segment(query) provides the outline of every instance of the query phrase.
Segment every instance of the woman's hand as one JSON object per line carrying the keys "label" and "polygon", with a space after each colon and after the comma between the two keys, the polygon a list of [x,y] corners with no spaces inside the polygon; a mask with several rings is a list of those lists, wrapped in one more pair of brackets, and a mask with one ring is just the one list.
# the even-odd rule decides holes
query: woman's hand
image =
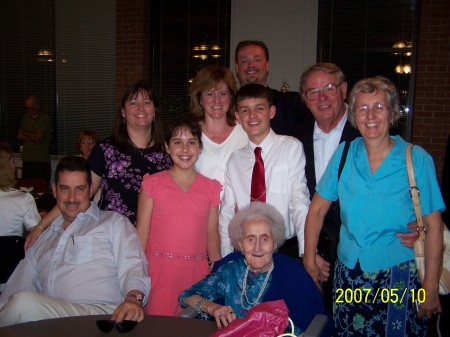
{"label": "woman's hand", "polygon": [[27,235],[24,246],[25,250],[26,250],[32,246],[33,244],[46,228],[45,227],[41,225],[38,225],[30,228],[30,233]]}
{"label": "woman's hand", "polygon": [[234,312],[233,308],[230,306],[224,306],[217,304],[213,302],[207,302],[211,304],[207,306],[207,310],[208,314],[209,314],[215,318],[217,325],[219,329],[226,326],[238,317],[236,315]]}
{"label": "woman's hand", "polygon": [[424,286],[426,296],[425,298],[425,302],[421,303],[419,309],[417,316],[421,318],[424,316],[428,317],[426,318],[431,318],[432,315],[437,313],[441,313],[442,309],[440,302],[439,296],[438,289],[432,290],[428,289]]}

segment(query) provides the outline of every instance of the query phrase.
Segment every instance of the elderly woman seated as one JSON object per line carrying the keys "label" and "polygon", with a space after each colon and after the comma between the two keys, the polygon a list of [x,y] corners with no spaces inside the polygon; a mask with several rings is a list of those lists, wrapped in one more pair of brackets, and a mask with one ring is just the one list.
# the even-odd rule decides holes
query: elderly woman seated
{"label": "elderly woman seated", "polygon": [[[191,306],[197,310],[199,314],[206,313],[214,317],[219,328],[226,325],[235,319],[245,317],[250,308],[262,302],[283,299],[289,310],[289,314],[295,325],[297,334],[306,329],[316,314],[324,313],[329,316],[324,308],[319,290],[309,275],[305,270],[301,261],[276,253],[277,248],[282,245],[285,239],[285,229],[283,217],[274,207],[268,204],[259,202],[253,202],[247,207],[239,211],[232,219],[229,226],[229,234],[232,244],[237,252],[230,254],[215,264],[215,270],[207,277],[182,293],[179,299],[179,304],[183,307]],[[324,335],[329,335],[333,330],[333,324],[330,317]]]}

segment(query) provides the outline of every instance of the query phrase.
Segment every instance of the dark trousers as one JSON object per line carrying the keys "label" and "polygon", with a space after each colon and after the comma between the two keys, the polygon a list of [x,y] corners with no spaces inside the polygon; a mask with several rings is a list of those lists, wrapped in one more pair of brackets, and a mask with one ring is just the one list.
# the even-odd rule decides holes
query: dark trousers
{"label": "dark trousers", "polygon": [[278,252],[289,256],[295,258],[299,259],[299,253],[298,242],[297,237],[292,237],[294,238],[287,239],[284,244],[280,247],[278,248]]}
{"label": "dark trousers", "polygon": [[46,180],[47,184],[50,184],[51,172],[51,166],[49,162],[35,162],[25,161],[23,162],[22,171],[22,178],[33,179],[42,179]]}

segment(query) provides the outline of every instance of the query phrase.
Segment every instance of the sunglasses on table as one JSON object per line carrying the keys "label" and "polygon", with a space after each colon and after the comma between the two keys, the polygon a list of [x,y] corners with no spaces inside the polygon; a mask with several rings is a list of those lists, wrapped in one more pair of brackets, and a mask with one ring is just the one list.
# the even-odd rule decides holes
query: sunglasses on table
{"label": "sunglasses on table", "polygon": [[111,331],[114,327],[121,333],[125,333],[130,331],[134,329],[134,328],[137,324],[137,321],[129,320],[125,320],[120,322],[116,322],[112,320],[97,320],[96,323],[99,329],[103,332],[107,333]]}

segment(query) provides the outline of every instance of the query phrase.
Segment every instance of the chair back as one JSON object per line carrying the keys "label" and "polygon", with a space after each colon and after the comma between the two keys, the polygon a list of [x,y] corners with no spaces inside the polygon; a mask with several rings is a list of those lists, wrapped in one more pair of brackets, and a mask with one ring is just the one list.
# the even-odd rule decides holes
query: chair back
{"label": "chair back", "polygon": [[24,187],[28,188],[33,187],[33,191],[37,193],[41,193],[46,192],[49,190],[49,186],[46,181],[45,179],[29,178],[17,178],[17,183],[19,187]]}
{"label": "chair back", "polygon": [[24,246],[25,238],[18,236],[0,236],[0,283],[6,283],[20,261],[20,260],[24,258],[25,253],[24,250]]}

